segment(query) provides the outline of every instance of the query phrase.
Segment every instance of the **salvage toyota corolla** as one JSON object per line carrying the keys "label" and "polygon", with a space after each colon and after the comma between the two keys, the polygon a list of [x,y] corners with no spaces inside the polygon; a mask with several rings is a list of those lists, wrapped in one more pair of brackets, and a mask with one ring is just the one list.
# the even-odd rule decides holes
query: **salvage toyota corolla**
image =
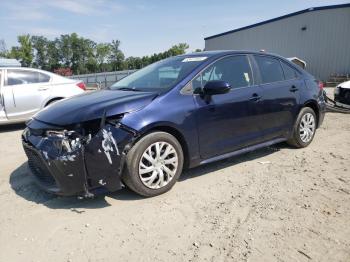
{"label": "salvage toyota corolla", "polygon": [[30,169],[39,184],[47,191],[62,195],[81,195],[89,197],[102,192],[119,190],[125,185],[142,196],[155,196],[170,190],[181,174],[183,168],[190,168],[284,141],[296,147],[306,147],[311,143],[316,131],[323,121],[325,109],[323,93],[315,78],[302,69],[282,57],[265,53],[230,51],[196,53],[169,58],[145,67],[114,84],[108,89],[88,93],[60,101],[36,114],[27,124],[22,136],[23,145],[27,156]]}

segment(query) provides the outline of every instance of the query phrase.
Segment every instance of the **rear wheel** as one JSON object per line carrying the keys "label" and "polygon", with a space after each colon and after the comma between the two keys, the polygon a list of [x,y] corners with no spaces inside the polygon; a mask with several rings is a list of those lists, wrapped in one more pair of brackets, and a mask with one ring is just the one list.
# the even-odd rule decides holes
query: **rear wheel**
{"label": "rear wheel", "polygon": [[316,130],[316,115],[313,109],[309,108],[310,107],[304,107],[300,112],[294,125],[293,130],[293,135],[288,141],[289,144],[298,148],[302,148],[308,146],[312,141],[314,137]]}
{"label": "rear wheel", "polygon": [[154,132],[145,136],[138,141],[127,154],[126,161],[126,166],[123,175],[123,181],[130,189],[141,195],[149,197],[158,195],[166,192],[171,189],[176,182],[182,171],[183,163],[183,152],[180,144],[174,136],[164,132]]}

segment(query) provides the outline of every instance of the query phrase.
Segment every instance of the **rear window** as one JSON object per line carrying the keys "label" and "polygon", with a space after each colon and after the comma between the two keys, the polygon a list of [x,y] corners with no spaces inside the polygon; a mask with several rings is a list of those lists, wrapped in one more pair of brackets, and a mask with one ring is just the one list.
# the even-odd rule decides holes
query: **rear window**
{"label": "rear window", "polygon": [[280,63],[279,60],[274,58],[262,56],[255,56],[255,59],[257,63],[260,70],[261,79],[262,83],[271,83],[281,81],[285,80],[284,79],[284,74]]}
{"label": "rear window", "polygon": [[286,62],[281,61],[281,64],[283,69],[284,75],[286,80],[295,79],[297,77],[297,73],[296,73],[295,69],[294,69],[290,66],[285,63]]}

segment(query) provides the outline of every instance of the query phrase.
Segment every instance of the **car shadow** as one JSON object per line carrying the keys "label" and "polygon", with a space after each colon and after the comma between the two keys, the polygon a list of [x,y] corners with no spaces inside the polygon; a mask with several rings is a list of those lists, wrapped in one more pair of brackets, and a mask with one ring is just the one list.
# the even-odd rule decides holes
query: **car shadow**
{"label": "car shadow", "polygon": [[284,143],[280,143],[275,145],[263,148],[228,158],[208,164],[202,165],[191,169],[185,170],[181,176],[178,181],[183,181],[197,177],[212,172],[227,168],[227,167],[253,160],[266,156],[278,151],[282,148],[290,148],[289,144]]}
{"label": "car shadow", "polygon": [[25,123],[19,123],[15,124],[10,124],[4,125],[0,125],[0,133],[12,132],[14,131],[23,130],[25,127]]}
{"label": "car shadow", "polygon": [[[69,209],[73,212],[86,212],[78,209],[96,209],[108,207],[110,205],[105,198],[107,196],[114,199],[124,201],[141,201],[145,199],[144,197],[138,195],[127,188],[111,193],[102,194],[90,199],[81,199],[78,197],[62,197],[50,194],[44,191],[36,185],[34,179],[31,177],[27,162],[25,162],[10,174],[10,183],[11,187],[17,195],[27,200],[35,203],[44,205],[51,209]],[[280,150],[282,148],[288,148],[289,146],[283,143],[240,155],[187,170],[186,169],[179,179],[179,182],[198,177],[214,171],[217,171],[224,168],[244,162],[254,160],[273,153]]]}
{"label": "car shadow", "polygon": [[82,198],[77,196],[67,197],[54,195],[46,192],[37,185],[31,175],[27,162],[25,162],[14,170],[10,175],[9,183],[13,191],[19,196],[28,201],[43,205],[51,209],[69,209],[73,212],[82,212],[77,209],[98,209],[107,207],[111,205],[106,201],[105,197],[108,196],[112,198],[125,201],[145,199],[126,188],[124,188],[116,192],[97,195],[93,198]]}

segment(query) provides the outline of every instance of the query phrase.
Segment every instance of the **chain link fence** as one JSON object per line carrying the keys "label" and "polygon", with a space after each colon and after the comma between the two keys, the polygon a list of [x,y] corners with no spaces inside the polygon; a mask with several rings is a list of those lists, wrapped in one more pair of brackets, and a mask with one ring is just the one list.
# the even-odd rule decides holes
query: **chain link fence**
{"label": "chain link fence", "polygon": [[122,71],[118,71],[108,72],[99,73],[87,74],[75,75],[68,77],[70,78],[84,81],[87,87],[87,89],[102,89],[110,86],[114,83],[120,80],[130,74],[136,71],[137,70],[126,70]]}

